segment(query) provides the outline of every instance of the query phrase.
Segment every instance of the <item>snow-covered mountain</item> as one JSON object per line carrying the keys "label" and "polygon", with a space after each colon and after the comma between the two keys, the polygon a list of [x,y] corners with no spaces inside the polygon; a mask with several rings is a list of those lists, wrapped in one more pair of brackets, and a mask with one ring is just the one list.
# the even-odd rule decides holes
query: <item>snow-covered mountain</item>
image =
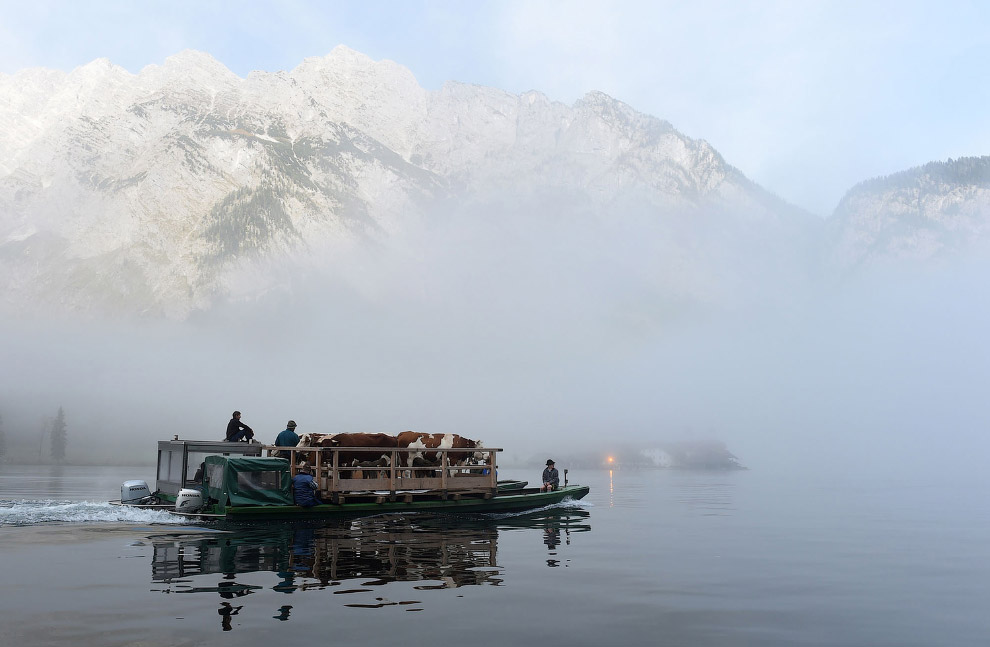
{"label": "snow-covered mountain", "polygon": [[[421,88],[407,68],[339,47],[325,57],[307,59],[291,72],[252,73],[242,80],[207,54],[187,50],[134,75],[102,58],[67,74],[38,68],[0,77],[0,297],[5,308],[140,313],[181,318],[231,297],[252,298],[276,287],[290,288],[296,274],[322,267],[349,247],[403,247],[414,262],[437,248],[423,244],[423,234],[454,239],[494,267],[513,263],[509,248],[528,249],[526,272],[544,259],[565,277],[564,265],[583,262],[592,274],[605,267],[661,302],[721,304],[744,300],[767,287],[800,290],[817,270],[824,235],[821,221],[780,200],[748,180],[705,141],[690,139],[669,124],[595,91],[568,107],[534,91],[516,95],[491,88],[449,82],[436,92]],[[827,254],[851,262],[877,246],[868,233],[903,219],[901,211],[876,211],[871,185],[862,185],[843,201]],[[959,186],[961,221],[985,197]],[[470,236],[447,230],[481,224]],[[965,227],[979,227],[975,215]]]}

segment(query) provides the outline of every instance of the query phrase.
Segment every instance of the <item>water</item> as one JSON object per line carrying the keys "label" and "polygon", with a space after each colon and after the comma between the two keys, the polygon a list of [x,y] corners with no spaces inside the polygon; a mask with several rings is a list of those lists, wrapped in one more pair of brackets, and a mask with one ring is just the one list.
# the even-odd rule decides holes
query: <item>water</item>
{"label": "water", "polygon": [[[121,481],[149,477],[147,468],[35,468],[0,466],[0,570],[3,574],[3,645],[200,645],[206,641],[260,646],[280,641],[356,644],[437,645],[453,641],[481,645],[891,645],[985,645],[988,627],[985,610],[990,599],[990,506],[986,501],[986,476],[912,474],[900,481],[869,475],[773,475],[752,471],[717,473],[668,471],[571,472],[570,479],[593,487],[587,499],[525,514],[455,518],[429,514],[383,515],[323,523],[189,526],[165,513],[115,508],[101,502],[118,496]],[[536,478],[527,472],[502,470],[501,478]]]}

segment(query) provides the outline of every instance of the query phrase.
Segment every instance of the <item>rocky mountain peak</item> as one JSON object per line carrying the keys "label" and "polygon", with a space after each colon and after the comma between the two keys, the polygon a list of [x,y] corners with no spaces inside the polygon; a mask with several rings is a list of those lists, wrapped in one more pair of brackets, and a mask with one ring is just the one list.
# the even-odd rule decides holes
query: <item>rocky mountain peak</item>
{"label": "rocky mountain peak", "polygon": [[149,91],[163,90],[180,90],[191,91],[197,94],[206,94],[235,89],[242,80],[224,65],[207,53],[194,50],[185,50],[166,58],[162,65],[149,65],[142,69],[139,76]]}

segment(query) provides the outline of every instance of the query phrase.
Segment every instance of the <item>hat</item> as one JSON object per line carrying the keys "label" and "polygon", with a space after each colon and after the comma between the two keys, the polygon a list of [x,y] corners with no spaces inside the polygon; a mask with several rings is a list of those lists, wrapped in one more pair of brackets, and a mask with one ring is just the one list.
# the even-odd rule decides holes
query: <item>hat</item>
{"label": "hat", "polygon": [[287,428],[292,429],[297,427],[297,425],[295,421],[291,420],[289,420],[287,424]]}
{"label": "hat", "polygon": [[548,459],[546,462],[547,465],[551,465],[555,464],[553,460],[552,459]]}

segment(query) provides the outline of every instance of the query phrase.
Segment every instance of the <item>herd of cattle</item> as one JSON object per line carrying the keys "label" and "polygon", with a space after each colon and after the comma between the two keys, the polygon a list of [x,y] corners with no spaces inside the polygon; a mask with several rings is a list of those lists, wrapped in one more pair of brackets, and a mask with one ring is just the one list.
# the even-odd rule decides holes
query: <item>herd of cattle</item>
{"label": "herd of cattle", "polygon": [[[484,449],[483,443],[455,434],[431,434],[406,430],[396,435],[381,433],[349,433],[329,434],[309,433],[301,435],[300,441],[296,447],[296,461],[304,460],[312,465],[317,461],[316,452],[300,452],[300,448],[347,448],[337,452],[339,467],[364,468],[381,468],[390,467],[394,449],[404,450],[396,453],[400,467],[424,470],[440,467],[441,459],[440,452],[432,451],[438,449],[465,451],[447,451],[448,466],[460,466],[479,463],[486,459],[486,453],[478,450]],[[325,452],[322,461],[329,462],[331,453]]]}

